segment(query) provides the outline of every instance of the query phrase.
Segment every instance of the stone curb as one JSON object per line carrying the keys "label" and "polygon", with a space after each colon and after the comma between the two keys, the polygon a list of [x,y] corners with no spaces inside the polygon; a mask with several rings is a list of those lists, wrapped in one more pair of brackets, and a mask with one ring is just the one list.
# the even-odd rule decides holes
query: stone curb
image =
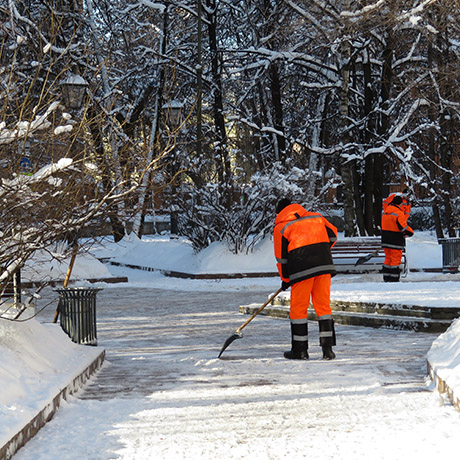
{"label": "stone curb", "polygon": [[33,418],[15,435],[4,445],[0,447],[0,460],[10,460],[15,453],[29,441],[45,424],[51,420],[61,404],[62,400],[66,400],[69,396],[81,389],[86,382],[103,364],[105,357],[105,349],[86,367],[84,371],[77,376],[64,388]]}
{"label": "stone curb", "polygon": [[448,386],[446,382],[439,377],[430,362],[427,359],[427,373],[436,386],[436,388],[441,395],[447,395],[448,399],[452,404],[455,409],[460,412],[460,399],[454,396],[452,389]]}
{"label": "stone curb", "polygon": [[[231,279],[254,278],[279,277],[278,272],[257,272],[235,273],[189,273],[138,265],[120,262],[119,262],[105,258],[103,259],[98,259],[103,263],[107,263],[111,265],[133,269],[152,272],[158,272],[167,277],[172,277],[186,279],[207,279],[211,280],[216,279]],[[339,274],[353,274],[379,272],[381,267],[361,269],[357,268],[347,268],[348,266],[337,264],[336,267]],[[422,269],[410,269],[409,272],[429,272],[433,273],[441,272],[442,268],[424,268]]]}
{"label": "stone curb", "polygon": [[[120,276],[121,277],[109,277],[97,278],[79,279],[75,279],[71,280],[69,284],[73,285],[77,282],[85,281],[91,283],[91,284],[96,283],[105,283],[110,284],[123,283],[128,282],[128,278]],[[40,281],[22,281],[20,287],[28,289],[35,287],[40,287],[41,283]],[[64,280],[53,280],[48,282],[49,286],[53,287],[60,286],[64,285]]]}

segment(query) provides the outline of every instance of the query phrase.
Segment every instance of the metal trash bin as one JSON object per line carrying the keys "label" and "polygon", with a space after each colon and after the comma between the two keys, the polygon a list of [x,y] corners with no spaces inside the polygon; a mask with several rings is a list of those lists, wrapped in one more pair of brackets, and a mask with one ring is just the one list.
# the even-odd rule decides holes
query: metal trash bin
{"label": "metal trash bin", "polygon": [[443,238],[438,240],[438,243],[442,245],[442,257],[443,273],[456,273],[459,271],[460,261],[460,238]]}
{"label": "metal trash bin", "polygon": [[72,287],[70,288],[63,288],[55,289],[59,294],[59,301],[60,323],[61,327],[64,331],[71,339],[74,343],[97,346],[96,314],[96,298],[97,292],[101,290],[100,288]]}

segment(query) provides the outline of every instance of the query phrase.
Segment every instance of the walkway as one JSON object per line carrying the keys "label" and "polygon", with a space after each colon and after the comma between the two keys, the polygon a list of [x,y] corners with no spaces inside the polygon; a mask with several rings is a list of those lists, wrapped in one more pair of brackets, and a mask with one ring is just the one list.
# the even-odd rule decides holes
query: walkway
{"label": "walkway", "polygon": [[[239,305],[254,302],[263,303],[266,299],[266,292],[237,292],[232,294],[215,292],[188,292],[184,294],[155,289],[123,289],[113,288],[101,291],[97,296],[98,336],[98,345],[107,349],[108,366],[103,367],[94,381],[87,386],[80,398],[100,400],[151,394],[152,392],[176,387],[186,381],[188,385],[203,384],[244,386],[255,383],[252,376],[247,374],[247,367],[232,366],[232,374],[224,378],[204,368],[186,365],[202,356],[209,360],[217,356],[225,340],[248,317],[237,314]],[[335,370],[358,368],[367,369],[372,374],[377,369],[381,374],[380,383],[384,386],[413,384],[417,387],[423,384],[426,373],[425,356],[436,334],[406,334],[384,329],[345,327],[336,324],[338,332],[337,361],[330,363],[317,362],[320,358],[317,323],[310,322],[310,354],[315,366],[332,364]],[[285,320],[264,319],[260,316],[245,328],[243,339],[233,342],[222,356],[222,361],[233,363],[256,358],[269,359],[281,359],[283,351],[289,347],[289,322]],[[268,375],[256,383],[276,383],[276,375],[272,375],[273,380],[269,380]],[[391,336],[391,348],[385,343]],[[401,357],[401,349],[411,350],[406,352]]]}

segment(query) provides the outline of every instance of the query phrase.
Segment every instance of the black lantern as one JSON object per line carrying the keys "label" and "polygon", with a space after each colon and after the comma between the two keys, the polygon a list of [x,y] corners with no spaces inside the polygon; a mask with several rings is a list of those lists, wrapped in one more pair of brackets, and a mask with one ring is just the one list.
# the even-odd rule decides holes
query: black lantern
{"label": "black lantern", "polygon": [[165,114],[166,122],[170,129],[174,129],[179,127],[182,122],[182,111],[184,104],[178,101],[173,100],[164,104],[162,107],[164,114]]}
{"label": "black lantern", "polygon": [[79,75],[72,74],[62,83],[63,93],[66,103],[69,108],[77,110],[81,108],[83,103],[83,99],[85,95],[88,84],[84,78]]}

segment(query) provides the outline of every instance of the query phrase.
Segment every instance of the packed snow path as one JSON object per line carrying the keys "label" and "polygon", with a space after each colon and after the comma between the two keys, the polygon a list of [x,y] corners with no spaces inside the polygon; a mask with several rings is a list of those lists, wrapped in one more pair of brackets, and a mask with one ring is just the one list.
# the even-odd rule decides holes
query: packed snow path
{"label": "packed snow path", "polygon": [[156,289],[108,288],[98,293],[97,306],[99,345],[107,349],[107,362],[83,392],[62,407],[53,420],[15,456],[13,460],[136,459],[176,460],[191,459],[281,459],[394,460],[448,458],[457,450],[460,416],[452,407],[440,405],[440,397],[426,386],[426,354],[435,336],[428,334],[337,325],[337,360],[321,361],[317,324],[310,323],[310,361],[287,361],[281,355],[289,347],[289,321],[258,316],[245,329],[243,338],[232,343],[219,360],[217,356],[226,338],[248,318],[237,313],[239,305],[265,301],[269,292],[256,292],[246,288],[233,292],[220,292],[217,282],[214,292],[179,292]]}

